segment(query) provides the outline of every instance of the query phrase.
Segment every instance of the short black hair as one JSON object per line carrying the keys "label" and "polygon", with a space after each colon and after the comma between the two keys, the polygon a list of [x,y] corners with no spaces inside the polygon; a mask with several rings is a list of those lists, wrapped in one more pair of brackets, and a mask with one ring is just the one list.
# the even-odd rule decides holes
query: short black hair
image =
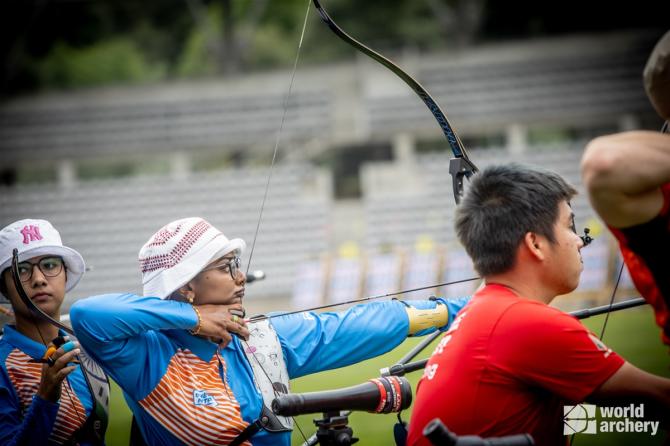
{"label": "short black hair", "polygon": [[457,207],[455,225],[457,236],[471,258],[478,273],[483,276],[502,273],[513,267],[517,248],[527,232],[534,232],[547,238],[551,243],[555,242],[553,227],[558,217],[560,201],[569,201],[578,192],[559,175],[549,170],[513,163],[488,167],[474,176],[460,205]]}

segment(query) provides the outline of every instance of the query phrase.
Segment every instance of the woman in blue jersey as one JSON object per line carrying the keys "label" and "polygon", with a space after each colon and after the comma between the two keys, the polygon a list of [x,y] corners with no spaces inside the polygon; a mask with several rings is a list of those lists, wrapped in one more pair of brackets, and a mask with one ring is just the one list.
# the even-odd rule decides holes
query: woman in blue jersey
{"label": "woman in blue jersey", "polygon": [[14,249],[18,250],[18,275],[24,292],[37,308],[56,321],[60,321],[60,310],[66,293],[78,283],[85,271],[84,260],[78,252],[63,245],[59,233],[49,222],[44,220],[26,219],[11,224],[0,231],[0,294],[11,303],[16,323],[6,325],[0,343],[0,445],[10,445],[103,444],[104,428],[91,417],[95,403],[81,367],[74,362],[80,351],[77,341],[68,338],[56,325],[35,317],[21,299],[10,270]]}
{"label": "woman in blue jersey", "polygon": [[230,239],[201,218],[187,218],[170,223],[157,232],[140,250],[139,257],[145,295],[119,294],[98,296],[78,301],[70,310],[73,326],[81,343],[121,387],[146,442],[153,445],[289,445],[292,420],[273,415],[268,408],[275,395],[288,391],[289,379],[355,363],[389,351],[411,334],[425,334],[437,328],[446,328],[468,299],[407,302],[391,301],[355,306],[346,311],[334,313],[300,313],[247,322],[242,317],[246,278],[240,268],[240,255],[246,244],[240,239]]}

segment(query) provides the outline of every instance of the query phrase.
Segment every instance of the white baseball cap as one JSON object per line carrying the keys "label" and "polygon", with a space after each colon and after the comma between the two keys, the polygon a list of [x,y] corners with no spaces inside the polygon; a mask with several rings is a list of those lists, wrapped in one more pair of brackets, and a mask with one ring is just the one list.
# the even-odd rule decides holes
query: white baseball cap
{"label": "white baseball cap", "polygon": [[47,220],[33,219],[23,219],[10,224],[0,231],[0,273],[11,266],[14,248],[18,249],[18,258],[20,262],[38,256],[53,255],[62,257],[67,268],[66,291],[71,290],[81,279],[85,271],[85,263],[82,256],[75,250],[63,245],[59,232]]}
{"label": "white baseball cap", "polygon": [[191,217],[174,221],[166,225],[153,235],[140,250],[138,258],[142,275],[143,289],[144,295],[165,298],[187,283],[193,278],[212,261],[235,250],[239,256],[246,246],[245,242],[239,238],[230,240],[220,231],[203,219],[198,217]]}

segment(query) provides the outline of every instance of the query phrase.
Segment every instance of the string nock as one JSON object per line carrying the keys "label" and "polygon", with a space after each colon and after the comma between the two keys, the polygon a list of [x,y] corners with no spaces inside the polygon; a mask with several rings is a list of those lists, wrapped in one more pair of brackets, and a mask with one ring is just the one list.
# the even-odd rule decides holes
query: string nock
{"label": "string nock", "polygon": [[583,242],[583,247],[585,247],[589,245],[594,240],[590,235],[589,237],[590,230],[587,226],[585,229],[584,227],[584,235],[580,236]]}

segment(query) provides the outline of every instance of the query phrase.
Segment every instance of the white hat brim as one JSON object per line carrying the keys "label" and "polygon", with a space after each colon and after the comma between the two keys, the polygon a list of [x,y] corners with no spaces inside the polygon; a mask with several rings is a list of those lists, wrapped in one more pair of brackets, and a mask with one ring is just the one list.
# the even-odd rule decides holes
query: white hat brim
{"label": "white hat brim", "polygon": [[241,254],[246,247],[244,240],[237,238],[228,241],[223,234],[219,234],[200,250],[190,256],[187,262],[179,263],[169,269],[170,273],[165,275],[165,270],[159,270],[143,284],[143,292],[144,296],[160,297],[164,299],[194,278],[198,273],[212,261],[231,252],[236,251]]}

